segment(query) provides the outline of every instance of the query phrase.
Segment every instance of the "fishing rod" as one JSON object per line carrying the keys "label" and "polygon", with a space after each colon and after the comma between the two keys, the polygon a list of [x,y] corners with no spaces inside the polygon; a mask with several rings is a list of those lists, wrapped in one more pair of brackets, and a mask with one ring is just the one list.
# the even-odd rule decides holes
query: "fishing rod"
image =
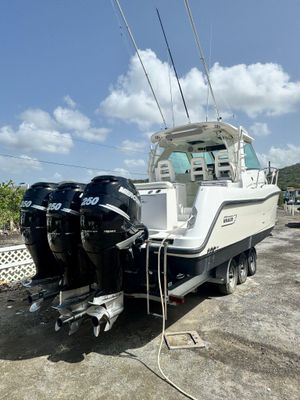
{"label": "fishing rod", "polygon": [[157,15],[159,20],[162,31],[166,44],[170,58],[174,71],[177,81],[181,96],[184,106],[187,118],[189,123],[191,123],[189,114],[185,100],[181,86],[177,72],[174,61],[172,55],[167,38],[162,22],[159,11],[156,7],[156,9]]}
{"label": "fishing rod", "polygon": [[200,60],[203,64],[206,77],[209,88],[214,104],[215,110],[217,115],[217,119],[219,122],[222,118],[220,115],[219,111],[214,94],[209,76],[209,73],[207,65],[205,60],[204,53],[202,49],[199,37],[196,28],[191,10],[189,5],[189,1],[188,0],[184,0],[184,2],[189,18],[191,26],[193,31],[196,44],[199,52]]}
{"label": "fishing rod", "polygon": [[147,80],[153,96],[160,114],[164,125],[165,129],[167,129],[167,126],[166,121],[161,108],[159,104],[158,100],[155,94],[154,89],[152,85],[149,77],[143,62],[141,58],[140,53],[130,28],[128,24],[125,16],[120,4],[119,0],[114,0],[118,8],[127,30],[130,38],[134,47],[144,72],[145,76]]}

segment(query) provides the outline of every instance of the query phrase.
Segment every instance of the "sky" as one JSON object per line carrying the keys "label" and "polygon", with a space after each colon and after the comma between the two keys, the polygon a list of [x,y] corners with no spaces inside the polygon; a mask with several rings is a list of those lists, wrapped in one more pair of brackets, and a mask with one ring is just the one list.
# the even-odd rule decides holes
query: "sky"
{"label": "sky", "polygon": [[[0,8],[0,181],[12,180],[17,183],[32,183],[43,180],[56,182],[70,180],[89,182],[94,176],[105,173],[133,178],[146,178],[150,134],[164,128],[160,115],[152,96],[142,69],[113,0],[1,0]],[[254,146],[264,167],[270,159],[273,166],[282,167],[300,162],[299,120],[300,116],[300,2],[296,0],[275,1],[271,0],[189,0],[207,62],[216,99],[223,121],[244,126],[255,140]],[[158,8],[165,28],[192,122],[206,120],[207,87],[183,0],[120,0],[168,126],[175,124],[187,123],[185,113],[156,14]],[[210,100],[208,118],[215,120],[216,116]]]}

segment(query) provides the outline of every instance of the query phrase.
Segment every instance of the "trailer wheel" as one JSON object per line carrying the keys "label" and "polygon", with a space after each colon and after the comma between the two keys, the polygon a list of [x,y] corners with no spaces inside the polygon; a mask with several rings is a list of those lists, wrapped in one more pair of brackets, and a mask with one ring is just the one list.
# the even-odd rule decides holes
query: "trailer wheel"
{"label": "trailer wheel", "polygon": [[257,268],[257,256],[255,248],[254,247],[249,250],[247,259],[248,263],[248,274],[249,276],[253,276],[256,272]]}
{"label": "trailer wheel", "polygon": [[248,260],[245,254],[246,253],[241,253],[239,257],[238,258],[238,267],[237,265],[238,271],[238,284],[242,284],[245,283],[248,275]]}
{"label": "trailer wheel", "polygon": [[220,284],[219,286],[219,290],[222,294],[226,295],[231,294],[233,293],[237,285],[238,276],[238,272],[237,263],[233,257],[228,263],[226,274],[226,279],[224,284]]}

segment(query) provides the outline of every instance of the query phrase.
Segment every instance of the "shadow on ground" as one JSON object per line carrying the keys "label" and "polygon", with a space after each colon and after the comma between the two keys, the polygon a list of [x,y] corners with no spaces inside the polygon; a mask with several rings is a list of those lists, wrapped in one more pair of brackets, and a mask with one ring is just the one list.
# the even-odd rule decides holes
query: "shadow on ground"
{"label": "shadow on ground", "polygon": [[290,228],[300,228],[300,222],[290,222],[292,223],[287,223],[286,226]]}
{"label": "shadow on ground", "polygon": [[[49,360],[53,362],[63,361],[73,363],[82,361],[85,355],[91,352],[115,356],[122,354],[126,356],[131,356],[130,349],[139,348],[144,346],[160,334],[162,326],[162,319],[146,314],[146,304],[145,300],[127,299],[124,312],[119,317],[111,331],[100,334],[98,338],[94,338],[91,321],[87,319],[83,322],[78,332],[68,337],[68,327],[58,332],[54,332],[54,325],[58,314],[49,305],[38,312],[33,314],[28,312],[28,306],[24,300],[20,303],[11,302],[8,298],[4,307],[8,304],[12,304],[11,308],[1,315],[0,324],[0,359],[7,360],[15,360],[28,359],[47,355]],[[170,326],[203,301],[208,300],[212,296],[219,296],[216,289],[208,285],[204,285],[198,292],[188,295],[184,304],[169,308],[167,326]],[[151,311],[160,313],[160,304],[151,302]]]}

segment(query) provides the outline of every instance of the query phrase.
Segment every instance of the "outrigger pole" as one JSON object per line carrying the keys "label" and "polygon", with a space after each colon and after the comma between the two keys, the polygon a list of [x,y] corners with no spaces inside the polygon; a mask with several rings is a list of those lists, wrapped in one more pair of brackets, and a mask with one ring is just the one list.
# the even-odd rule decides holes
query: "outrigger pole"
{"label": "outrigger pole", "polygon": [[177,72],[175,65],[170,48],[168,42],[165,32],[160,15],[159,10],[156,8],[157,13],[160,24],[163,34],[166,44],[170,58],[175,74],[180,92],[184,106],[187,118],[189,123],[191,123],[189,114],[185,100],[181,86]]}
{"label": "outrigger pole", "polygon": [[202,49],[199,37],[196,28],[188,0],[184,0],[185,5],[190,21],[191,26],[194,34],[196,44],[199,52],[200,60],[204,66],[204,70],[209,88],[211,95],[213,99],[215,110],[217,115],[217,119],[218,121],[222,119],[220,115],[219,111],[213,91],[212,86],[210,81],[208,68],[205,60],[204,53]]}
{"label": "outrigger pole", "polygon": [[147,80],[153,96],[161,116],[165,129],[167,129],[167,125],[162,110],[160,106],[149,77],[147,73],[146,69],[142,60],[136,43],[123,11],[120,4],[119,0],[114,0],[118,8],[127,30],[130,38],[134,47],[142,67]]}

